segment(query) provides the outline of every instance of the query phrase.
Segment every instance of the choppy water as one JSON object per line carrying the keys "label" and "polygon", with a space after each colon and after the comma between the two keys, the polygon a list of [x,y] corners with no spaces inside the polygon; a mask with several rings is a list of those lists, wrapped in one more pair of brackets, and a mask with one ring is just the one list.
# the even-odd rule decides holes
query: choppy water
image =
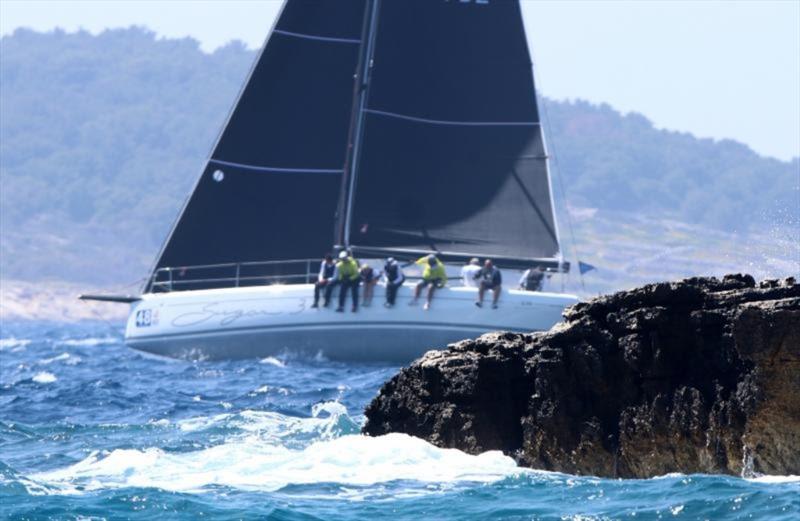
{"label": "choppy water", "polygon": [[331,363],[322,359],[276,359],[242,362],[180,362],[149,357],[123,347],[120,334],[101,324],[64,325],[15,323],[3,324],[0,343],[0,517],[15,519],[194,519],[198,518],[345,519],[712,519],[800,519],[800,479],[789,477],[747,479],[699,475],[672,475],[646,480],[612,480],[524,470],[498,452],[472,456],[457,451],[438,449],[421,440],[398,434],[373,439],[359,435],[364,409],[381,384],[399,369],[393,366]]}

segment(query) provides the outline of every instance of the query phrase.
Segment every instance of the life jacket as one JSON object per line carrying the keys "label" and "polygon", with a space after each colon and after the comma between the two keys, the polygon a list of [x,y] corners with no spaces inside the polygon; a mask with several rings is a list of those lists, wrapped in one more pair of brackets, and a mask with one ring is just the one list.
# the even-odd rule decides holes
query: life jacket
{"label": "life jacket", "polygon": [[436,265],[432,267],[428,261],[427,255],[416,261],[416,264],[424,266],[422,277],[425,281],[432,280],[440,280],[444,283],[448,282],[444,265],[439,259],[436,259]]}
{"label": "life jacket", "polygon": [[336,267],[339,280],[353,281],[359,279],[359,269],[358,264],[352,257],[348,257],[337,262]]}

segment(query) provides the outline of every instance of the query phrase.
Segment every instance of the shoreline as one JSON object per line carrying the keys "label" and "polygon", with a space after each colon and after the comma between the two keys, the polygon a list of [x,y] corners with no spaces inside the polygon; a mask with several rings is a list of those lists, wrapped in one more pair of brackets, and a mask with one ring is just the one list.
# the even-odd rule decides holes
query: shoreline
{"label": "shoreline", "polygon": [[129,306],[119,304],[81,301],[77,297],[80,293],[103,292],[100,288],[59,281],[32,282],[17,280],[0,280],[0,323],[14,321],[47,321],[65,323],[93,320],[124,324],[127,318]]}

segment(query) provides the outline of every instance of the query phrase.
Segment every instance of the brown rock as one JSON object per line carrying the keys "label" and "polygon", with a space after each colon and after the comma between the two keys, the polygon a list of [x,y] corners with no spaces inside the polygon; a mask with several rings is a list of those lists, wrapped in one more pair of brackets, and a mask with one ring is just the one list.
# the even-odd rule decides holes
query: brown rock
{"label": "brown rock", "polygon": [[493,333],[451,345],[444,351],[431,351],[386,383],[368,408],[364,433],[375,435],[398,431],[421,437],[443,447],[454,447],[474,454],[495,448],[515,457],[524,466],[581,474],[627,477],[647,477],[672,472],[800,474],[800,288],[793,279],[764,281],[757,285],[750,275],[729,275],[723,278],[694,278],[676,282],[654,284],[581,303],[565,311],[565,321],[547,332],[533,334]]}

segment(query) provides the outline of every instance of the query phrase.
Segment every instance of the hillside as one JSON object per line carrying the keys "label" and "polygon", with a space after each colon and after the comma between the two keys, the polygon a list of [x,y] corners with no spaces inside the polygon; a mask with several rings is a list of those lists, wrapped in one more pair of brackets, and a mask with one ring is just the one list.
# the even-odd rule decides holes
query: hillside
{"label": "hillside", "polygon": [[[143,28],[107,31],[95,37],[87,33],[38,33],[22,29],[0,40],[0,277],[9,280],[55,280],[94,285],[113,285],[130,282],[144,276],[202,165],[255,54],[236,41],[210,55],[200,51],[197,41],[159,39]],[[800,160],[787,162],[761,157],[741,143],[696,138],[689,134],[658,130],[641,114],[621,114],[609,106],[544,99],[550,143],[560,178],[555,180],[563,237],[569,237],[561,186],[565,187],[582,256],[607,270],[588,291],[647,281],[653,272],[630,266],[632,256],[652,257],[668,241],[689,245],[693,262],[700,256],[719,272],[723,263],[762,262],[763,250],[755,250],[755,257],[741,258],[742,244],[759,245],[770,252],[765,275],[796,271],[800,199]],[[675,222],[682,232],[674,239]],[[665,265],[662,257],[652,268]],[[678,271],[692,272],[696,265]]]}

